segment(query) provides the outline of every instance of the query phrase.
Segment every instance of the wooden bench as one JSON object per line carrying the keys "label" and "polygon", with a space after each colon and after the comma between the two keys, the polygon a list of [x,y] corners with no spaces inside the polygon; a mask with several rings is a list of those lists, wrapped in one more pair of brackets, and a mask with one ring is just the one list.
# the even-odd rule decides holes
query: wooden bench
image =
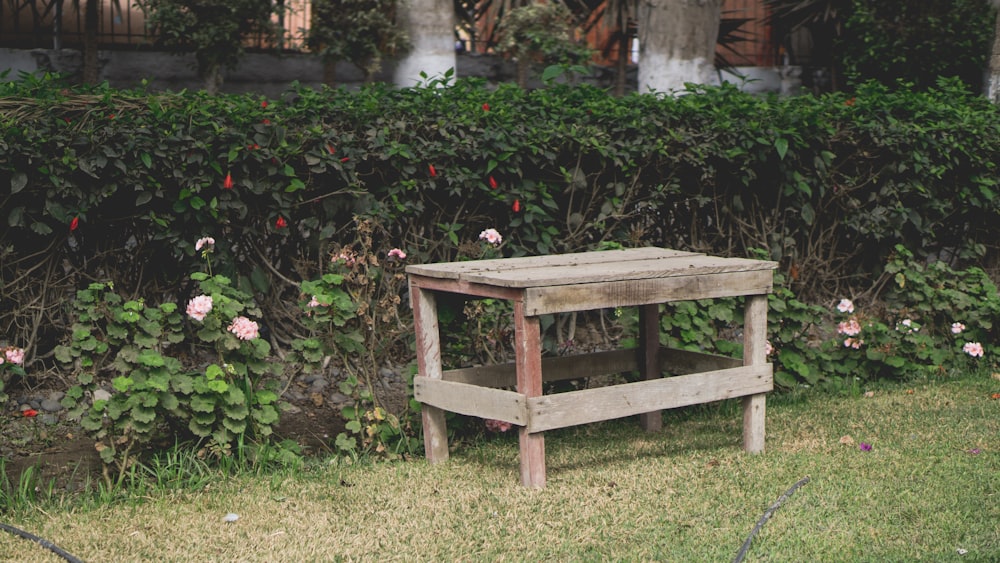
{"label": "wooden bench", "polygon": [[[407,266],[413,310],[418,374],[414,381],[414,397],[421,402],[426,456],[432,464],[449,458],[444,411],[509,422],[519,427],[521,481],[525,487],[545,487],[544,431],[569,426],[640,414],[641,427],[652,432],[662,427],[661,410],[743,396],[743,442],[746,452],[760,452],[764,450],[765,394],[773,388],[772,369],[766,358],[767,294],[771,291],[774,262],[709,256],[701,254],[651,247],[647,248],[519,258]],[[495,298],[513,301],[515,363],[443,371],[436,296],[439,291],[479,298]],[[660,347],[658,305],[669,301],[745,296],[744,355],[743,360]],[[640,338],[638,349],[542,359],[539,315],[631,306],[639,306]],[[642,381],[598,388],[543,395],[543,381],[572,379],[632,371],[641,372]]]}

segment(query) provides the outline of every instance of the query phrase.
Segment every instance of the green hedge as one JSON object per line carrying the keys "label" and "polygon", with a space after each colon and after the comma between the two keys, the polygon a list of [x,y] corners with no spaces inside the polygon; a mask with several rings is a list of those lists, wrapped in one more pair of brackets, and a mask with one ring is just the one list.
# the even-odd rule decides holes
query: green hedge
{"label": "green hedge", "polygon": [[25,81],[0,84],[0,273],[5,288],[0,323],[8,339],[34,343],[38,355],[65,333],[65,300],[88,282],[113,280],[121,290],[150,297],[182,294],[199,236],[217,239],[216,268],[253,291],[275,324],[281,321],[282,301],[298,297],[297,282],[316,276],[331,249],[352,242],[355,215],[374,218],[383,234],[375,246],[404,248],[412,261],[450,260],[488,227],[502,232],[506,256],[579,251],[611,242],[627,246],[658,245],[746,257],[759,247],[779,261],[796,293],[817,300],[870,288],[896,244],[981,265],[997,256],[1000,110],[949,81],[925,93],[865,84],[849,99],[844,94],[782,98],[747,95],[730,87],[698,89],[677,98],[645,94],[616,98],[590,87],[558,87],[528,92],[506,85],[492,91],[472,79],[440,87],[397,90],[375,85],[362,91],[291,89],[279,98],[63,88],[53,81]]}

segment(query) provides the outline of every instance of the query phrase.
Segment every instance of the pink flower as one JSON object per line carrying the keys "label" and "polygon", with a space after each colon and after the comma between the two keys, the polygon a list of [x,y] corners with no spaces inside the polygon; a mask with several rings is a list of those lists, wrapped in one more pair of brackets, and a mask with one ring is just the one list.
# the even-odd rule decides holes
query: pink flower
{"label": "pink flower", "polygon": [[852,318],[847,321],[838,323],[838,333],[848,336],[855,336],[861,332],[861,327],[857,320]]}
{"label": "pink flower", "polygon": [[499,245],[502,241],[502,237],[496,229],[491,228],[485,230],[480,233],[479,238],[480,240],[484,240],[491,244],[495,245]]}
{"label": "pink flower", "polygon": [[388,257],[391,259],[405,260],[407,256],[405,252],[398,248],[394,248],[388,252]]}
{"label": "pink flower", "polygon": [[196,242],[195,247],[195,251],[199,251],[207,245],[215,245],[215,239],[211,237],[203,237]]}
{"label": "pink flower", "polygon": [[24,353],[23,349],[15,347],[8,347],[4,353],[6,360],[16,365],[22,365],[24,360]]}
{"label": "pink flower", "polygon": [[512,425],[511,423],[503,421],[491,419],[485,419],[485,425],[487,429],[493,432],[505,432],[511,429]]}
{"label": "pink flower", "polygon": [[963,351],[973,357],[982,357],[984,354],[984,350],[982,345],[978,342],[968,342],[963,347]]}
{"label": "pink flower", "polygon": [[837,308],[841,313],[845,313],[849,314],[854,312],[854,306],[851,300],[845,298],[838,303]]}
{"label": "pink flower", "polygon": [[340,253],[333,257],[331,260],[333,262],[341,261],[342,260],[347,267],[352,267],[355,265],[357,258],[353,251],[344,249],[340,251]]}
{"label": "pink flower", "polygon": [[770,356],[774,352],[774,348],[772,344],[768,339],[765,343],[765,354],[766,356]]}
{"label": "pink flower", "polygon": [[251,340],[259,336],[259,328],[257,323],[243,316],[235,317],[230,325],[229,324],[228,330],[234,334],[241,340]]}
{"label": "pink flower", "polygon": [[320,303],[315,295],[313,295],[311,299],[307,305],[310,308],[315,308],[321,306],[321,303]]}
{"label": "pink flower", "polygon": [[848,338],[843,341],[844,347],[849,347],[855,349],[859,349],[864,343],[863,339]]}
{"label": "pink flower", "polygon": [[205,317],[213,308],[212,296],[200,295],[190,300],[187,306],[186,311],[187,315],[193,319],[199,321],[203,321]]}
{"label": "pink flower", "polygon": [[960,322],[956,322],[951,325],[951,332],[954,334],[959,334],[965,330],[966,326]]}

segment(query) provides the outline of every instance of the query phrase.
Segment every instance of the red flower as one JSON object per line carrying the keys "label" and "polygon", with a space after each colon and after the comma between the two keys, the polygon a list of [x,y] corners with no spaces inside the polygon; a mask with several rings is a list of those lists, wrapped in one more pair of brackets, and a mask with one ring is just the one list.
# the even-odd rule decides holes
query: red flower
{"label": "red flower", "polygon": [[491,189],[497,189],[498,185],[498,184],[494,177],[491,174],[488,179],[488,183]]}
{"label": "red flower", "polygon": [[515,199],[512,205],[512,208],[513,212],[517,213],[521,211],[521,204],[519,200],[520,199]]}
{"label": "red flower", "polygon": [[268,125],[270,124],[270,120],[266,118],[262,120],[262,122],[264,125]]}
{"label": "red flower", "polygon": [[848,106],[854,106],[855,104],[855,98],[852,97],[844,102],[845,105]]}
{"label": "red flower", "polygon": [[255,144],[251,144],[247,145],[247,149],[250,150],[256,150],[260,149],[260,148],[259,144],[253,143]]}
{"label": "red flower", "polygon": [[275,222],[275,228],[278,229],[286,228],[287,227],[287,223],[285,219],[281,216],[278,216],[277,220]]}
{"label": "red flower", "polygon": [[226,189],[232,189],[233,187],[233,181],[230,173],[227,173],[223,183],[223,188]]}
{"label": "red flower", "polygon": [[116,115],[112,113],[113,114],[109,114],[108,119],[113,120],[115,119]]}
{"label": "red flower", "polygon": [[268,102],[265,100],[261,102],[261,107],[263,108],[267,108],[268,106]]}
{"label": "red flower", "polygon": [[69,226],[69,229],[71,232],[76,230],[78,228],[79,224],[79,217],[77,216],[72,219]]}
{"label": "red flower", "polygon": [[488,103],[484,103],[482,106],[483,111],[490,111],[490,107]]}
{"label": "red flower", "polygon": [[991,399],[996,400],[1000,400],[1000,393],[994,393],[991,395]]}
{"label": "red flower", "polygon": [[38,415],[38,411],[34,409],[27,409],[23,411],[22,412],[22,416],[27,417],[34,417]]}
{"label": "red flower", "polygon": [[428,165],[429,173],[430,177],[436,177],[437,173],[435,167],[431,164],[432,165]]}
{"label": "red flower", "polygon": [[341,157],[341,162],[347,162],[349,161],[349,157],[343,157],[342,159]]}
{"label": "red flower", "polygon": [[335,154],[336,150],[336,149],[333,145],[329,144],[327,146],[328,153],[332,155]]}

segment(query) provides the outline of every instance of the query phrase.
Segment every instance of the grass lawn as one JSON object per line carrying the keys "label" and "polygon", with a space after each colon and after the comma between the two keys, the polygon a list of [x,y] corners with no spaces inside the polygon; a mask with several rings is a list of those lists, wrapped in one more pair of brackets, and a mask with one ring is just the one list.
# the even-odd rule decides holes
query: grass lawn
{"label": "grass lawn", "polygon": [[[2,516],[2,521],[43,537],[85,561],[185,561],[458,560],[467,561],[604,560],[732,561],[759,518],[788,488],[807,475],[811,480],[785,501],[757,535],[744,561],[1000,561],[1000,400],[990,399],[1000,388],[1000,381],[982,372],[962,378],[877,387],[871,396],[810,391],[771,396],[767,414],[767,451],[759,456],[741,452],[741,414],[737,401],[668,412],[663,433],[644,434],[628,419],[546,433],[548,487],[537,492],[519,486],[516,433],[457,448],[449,462],[432,466],[424,462],[345,465],[337,462],[314,462],[294,472],[212,479],[199,488],[160,486],[138,498],[121,499],[109,505],[44,502],[29,510]],[[59,557],[29,541],[0,532],[0,560],[63,561]],[[235,522],[222,521],[227,512],[240,515]]]}

